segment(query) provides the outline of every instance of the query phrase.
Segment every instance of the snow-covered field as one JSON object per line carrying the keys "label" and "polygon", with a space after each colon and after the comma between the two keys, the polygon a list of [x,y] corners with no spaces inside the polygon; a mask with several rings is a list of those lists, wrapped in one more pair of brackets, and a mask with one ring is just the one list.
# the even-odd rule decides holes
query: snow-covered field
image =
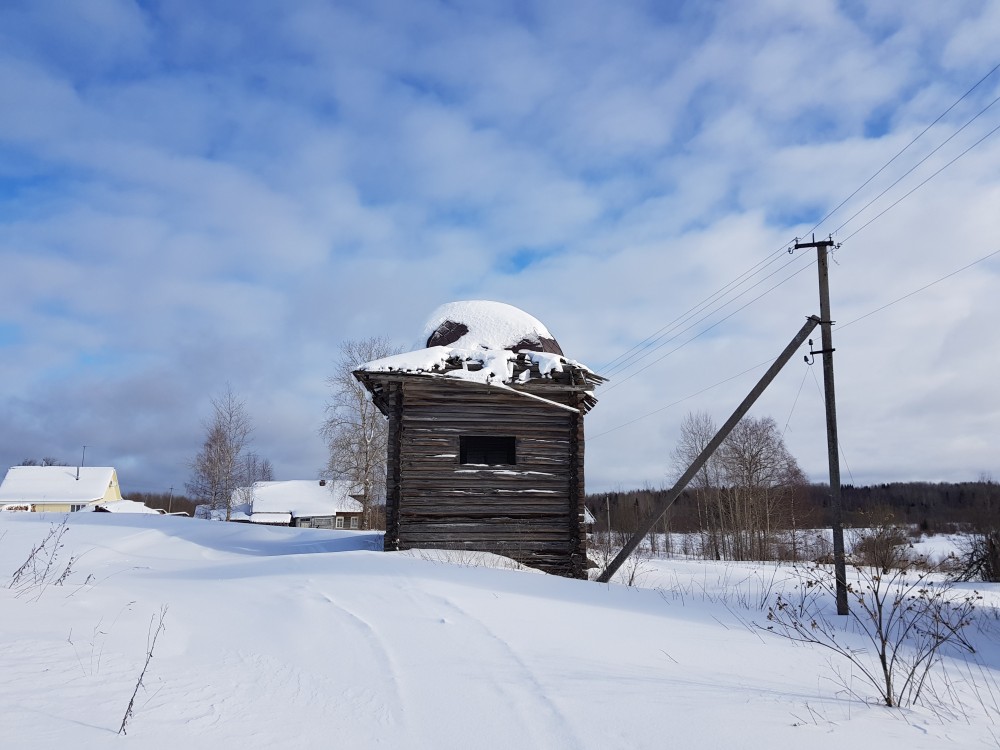
{"label": "snow-covered field", "polygon": [[[641,589],[569,580],[491,565],[499,559],[472,555],[450,563],[447,555],[378,552],[375,534],[213,523],[173,517],[72,513],[56,569],[79,554],[64,584],[8,589],[11,576],[62,515],[0,514],[0,745],[4,748],[313,748],[323,747],[492,748],[882,748],[996,747],[1000,742],[1000,657],[993,620],[972,631],[979,650],[973,660],[946,660],[948,701],[936,708],[888,709],[878,706],[875,691],[853,684],[869,703],[847,692],[829,653],[761,632],[753,623],[766,623],[759,601],[788,577],[791,568],[658,559],[645,563]],[[164,624],[124,737],[116,734],[145,659],[150,629],[166,606]],[[986,591],[987,604],[997,604],[996,587]]]}

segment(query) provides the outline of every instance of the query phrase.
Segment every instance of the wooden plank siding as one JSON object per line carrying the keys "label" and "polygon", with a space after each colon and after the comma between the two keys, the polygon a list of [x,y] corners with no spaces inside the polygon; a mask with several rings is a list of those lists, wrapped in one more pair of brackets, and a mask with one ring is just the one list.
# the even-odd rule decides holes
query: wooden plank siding
{"label": "wooden plank siding", "polygon": [[[551,573],[573,577],[586,577],[586,535],[583,520],[584,484],[584,433],[582,412],[585,395],[572,388],[545,388],[543,397],[574,408],[562,408],[503,389],[473,383],[397,373],[364,373],[366,382],[389,419],[385,549],[438,548],[469,549],[502,554]],[[460,438],[464,436],[502,436],[515,438],[515,465],[489,465],[460,464]],[[530,383],[520,389],[531,392]]]}

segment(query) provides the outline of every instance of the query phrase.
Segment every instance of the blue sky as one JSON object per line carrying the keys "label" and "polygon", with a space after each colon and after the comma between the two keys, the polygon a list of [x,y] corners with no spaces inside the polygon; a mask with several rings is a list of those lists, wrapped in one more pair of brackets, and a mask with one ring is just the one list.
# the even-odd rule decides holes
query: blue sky
{"label": "blue sky", "polygon": [[[1000,8],[993,2],[717,2],[713,3],[147,2],[92,0],[85,2],[7,2],[0,14],[0,464],[49,454],[72,462],[86,443],[88,462],[118,466],[124,491],[182,487],[214,397],[230,382],[256,421],[255,446],[283,478],[313,477],[326,460],[318,432],[327,395],[324,384],[344,339],[383,335],[409,347],[432,308],[458,298],[498,299],[521,307],[546,323],[570,356],[596,366],[606,364],[811,228],[996,65]],[[974,479],[984,471],[1000,477],[1000,400],[996,386],[997,256],[836,334],[841,435],[850,481]],[[754,382],[753,373],[610,433],[617,427],[774,356],[817,306],[814,270],[809,268],[697,339],[608,391],[588,420],[588,486],[595,490],[664,483],[678,424],[687,409],[706,409],[721,423]],[[997,134],[845,243],[832,270],[834,318],[846,323],[1000,248],[1000,139]],[[802,367],[789,367],[756,410],[776,418],[804,469],[817,481],[826,474],[820,393]],[[1000,72],[991,76],[817,231],[831,232],[1000,94]],[[1000,124],[997,104],[835,237],[843,240],[872,216]],[[755,296],[756,291],[704,321],[639,365],[653,361]],[[791,267],[756,289],[763,292],[800,266]]]}

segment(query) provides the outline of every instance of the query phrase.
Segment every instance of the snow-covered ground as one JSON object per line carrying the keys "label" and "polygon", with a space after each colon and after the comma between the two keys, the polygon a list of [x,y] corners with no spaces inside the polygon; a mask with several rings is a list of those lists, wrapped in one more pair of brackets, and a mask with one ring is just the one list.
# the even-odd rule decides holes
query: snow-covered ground
{"label": "snow-covered ground", "polygon": [[[11,576],[61,515],[0,514],[0,746],[7,748],[314,748],[318,747],[513,748],[867,748],[996,747],[1000,736],[1000,654],[994,633],[973,631],[979,649],[974,661],[947,660],[949,700],[943,707],[880,708],[873,690],[854,684],[870,703],[849,695],[828,653],[759,631],[761,599],[788,578],[791,567],[664,560],[647,561],[641,589],[570,580],[519,570],[487,555],[461,555],[457,564],[441,553],[380,553],[377,534],[249,526],[161,516],[72,513],[56,569],[79,554],[64,584],[8,589]],[[144,662],[150,629],[164,606],[166,617],[124,738],[116,734]],[[996,604],[996,588],[986,591],[987,603]]]}

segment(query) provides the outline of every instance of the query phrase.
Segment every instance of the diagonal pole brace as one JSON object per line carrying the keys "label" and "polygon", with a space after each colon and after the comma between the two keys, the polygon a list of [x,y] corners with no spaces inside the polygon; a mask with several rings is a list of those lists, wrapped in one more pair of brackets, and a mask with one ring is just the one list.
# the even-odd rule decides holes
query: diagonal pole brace
{"label": "diagonal pole brace", "polygon": [[818,316],[810,316],[807,321],[752,390],[695,460],[678,480],[668,494],[658,502],[650,516],[644,521],[618,554],[601,573],[596,580],[603,583],[607,583],[629,556],[638,546],[642,539],[653,527],[676,500],[701,468],[718,448],[736,425],[742,419],[766,388],[821,321]]}

